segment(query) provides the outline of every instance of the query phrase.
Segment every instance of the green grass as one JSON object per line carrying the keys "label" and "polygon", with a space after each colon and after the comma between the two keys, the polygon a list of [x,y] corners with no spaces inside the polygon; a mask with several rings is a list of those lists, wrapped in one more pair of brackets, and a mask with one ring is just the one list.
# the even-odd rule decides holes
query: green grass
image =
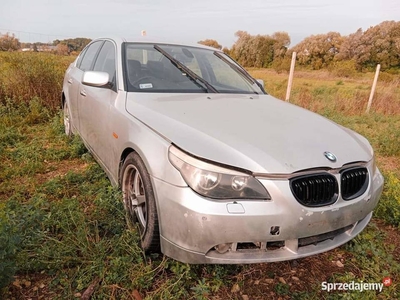
{"label": "green grass", "polygon": [[[46,108],[37,108],[33,101],[30,106],[20,105],[15,107],[0,105],[1,115],[2,133],[10,137],[1,144],[0,158],[5,163],[1,165],[0,203],[1,211],[0,234],[2,243],[0,247],[0,258],[7,259],[7,264],[0,263],[2,277],[0,282],[3,287],[7,285],[15,271],[18,276],[26,277],[33,281],[38,274],[44,274],[47,278],[48,295],[56,295],[62,298],[68,298],[86,289],[94,280],[98,283],[94,299],[113,297],[120,299],[129,299],[132,291],[137,290],[143,295],[147,295],[152,298],[173,298],[177,296],[185,298],[210,292],[217,292],[219,286],[228,282],[226,276],[231,269],[240,271],[240,267],[200,266],[191,266],[179,263],[159,255],[146,256],[139,247],[139,238],[136,230],[127,230],[120,191],[112,187],[105,174],[86,151],[78,137],[70,141],[64,135],[60,115],[49,117]],[[198,281],[202,276],[216,274],[212,279],[212,287],[209,281]],[[36,119],[33,124],[25,121],[39,115],[46,117]]]}
{"label": "green grass", "polygon": [[[2,160],[0,192],[2,219],[0,231],[3,259],[7,259],[7,264],[0,264],[3,276],[0,282],[5,285],[15,273],[18,278],[24,278],[35,283],[43,278],[46,285],[45,297],[70,298],[85,291],[93,282],[96,286],[92,299],[114,298],[119,299],[130,299],[133,290],[150,299],[207,299],[216,295],[228,295],[233,299],[240,294],[231,291],[235,283],[244,293],[248,284],[246,275],[263,268],[263,265],[249,266],[211,266],[183,264],[159,255],[145,256],[138,246],[139,238],[136,231],[127,229],[119,191],[111,186],[105,174],[86,151],[78,137],[68,141],[63,132],[61,117],[53,114],[33,101],[30,106],[20,105],[14,107],[10,104],[0,106],[1,113],[2,134],[9,136],[6,142],[2,142],[0,155]],[[384,243],[385,234],[372,224],[361,236],[338,250],[349,256],[350,269],[335,273],[326,280],[333,282],[361,281],[368,282],[380,282],[384,276],[389,275],[398,280],[400,276],[399,262],[392,257],[394,249]],[[321,280],[313,277],[313,284],[304,293],[286,283],[275,281],[271,286],[271,292],[276,296],[301,299],[326,297],[320,290]],[[396,207],[391,201],[399,197],[399,180],[391,172],[387,179],[386,193],[378,209],[378,216],[389,223],[396,224],[399,215],[390,215],[386,212]],[[373,122],[380,124],[377,116],[371,115],[365,122],[361,119],[338,117],[338,121],[350,126],[368,127],[364,123]],[[274,278],[280,271],[279,264],[270,264],[272,271],[266,274],[260,272],[257,278]],[[384,290],[384,298],[395,297],[398,286],[396,282],[393,287]],[[5,297],[18,294],[18,290],[12,284],[4,292]],[[315,256],[310,262],[321,260],[331,264],[329,256]],[[370,137],[378,143],[380,135],[388,131],[383,129]],[[391,149],[382,148],[377,155],[393,154]],[[248,293],[258,294],[253,285]],[[359,274],[350,272],[354,268],[359,270]],[[375,297],[374,292],[368,292],[369,297]],[[329,299],[338,299],[333,294]]]}
{"label": "green grass", "polygon": [[[368,91],[363,74],[357,79],[330,77],[324,73],[303,73],[296,83],[298,90],[293,97],[293,102],[312,109],[339,123],[351,128],[366,136],[374,147],[378,163],[385,176],[385,189],[372,223],[360,236],[338,249],[316,256],[292,262],[250,265],[190,265],[177,262],[161,255],[146,256],[138,246],[139,237],[136,231],[126,227],[120,191],[112,187],[105,174],[88,153],[79,138],[67,139],[64,135],[61,117],[51,104],[47,105],[45,100],[35,96],[31,101],[3,100],[0,105],[0,231],[0,285],[3,289],[2,299],[21,298],[70,299],[78,297],[90,286],[94,286],[93,299],[132,299],[138,294],[147,299],[208,299],[215,297],[222,299],[240,299],[246,295],[250,298],[315,299],[399,299],[400,264],[398,252],[400,245],[399,223],[400,215],[400,150],[396,140],[400,140],[400,113],[395,111],[399,94],[393,89],[395,102],[385,108],[376,106],[369,116],[346,102],[354,101],[355,89]],[[336,282],[380,282],[386,276],[393,278],[393,284],[379,295],[375,292],[329,293],[321,291],[321,281]],[[286,90],[285,78],[269,70],[255,70],[261,74],[271,74],[269,81],[264,79],[277,96]],[[344,267],[340,269],[331,263],[343,259]],[[291,276],[298,276],[299,282],[295,281]]]}

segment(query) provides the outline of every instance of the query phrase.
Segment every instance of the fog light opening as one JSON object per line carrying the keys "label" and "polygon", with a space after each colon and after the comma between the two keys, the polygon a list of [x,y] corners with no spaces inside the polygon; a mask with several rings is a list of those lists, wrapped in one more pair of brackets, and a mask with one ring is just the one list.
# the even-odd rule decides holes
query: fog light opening
{"label": "fog light opening", "polygon": [[274,241],[272,242],[267,242],[267,249],[268,251],[272,251],[281,249],[285,246],[285,242],[283,241]]}
{"label": "fog light opening", "polygon": [[221,254],[223,254],[227,252],[231,249],[232,243],[223,243],[225,244],[220,244],[216,246],[215,247],[216,251]]}

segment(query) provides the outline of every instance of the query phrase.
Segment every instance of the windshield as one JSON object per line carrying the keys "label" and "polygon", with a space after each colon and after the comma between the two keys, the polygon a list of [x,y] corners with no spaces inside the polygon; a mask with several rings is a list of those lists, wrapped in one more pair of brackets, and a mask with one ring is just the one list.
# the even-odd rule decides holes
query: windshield
{"label": "windshield", "polygon": [[152,92],[175,93],[226,93],[265,94],[254,79],[249,76],[245,71],[232,60],[222,52],[199,48],[173,45],[133,43],[127,43],[125,46],[125,65],[127,78],[126,83],[129,92]]}

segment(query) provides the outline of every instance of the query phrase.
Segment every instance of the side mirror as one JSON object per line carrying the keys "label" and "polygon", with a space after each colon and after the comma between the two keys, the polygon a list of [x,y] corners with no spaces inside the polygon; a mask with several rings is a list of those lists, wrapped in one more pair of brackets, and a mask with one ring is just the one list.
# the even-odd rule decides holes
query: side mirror
{"label": "side mirror", "polygon": [[109,74],[105,72],[91,71],[86,71],[83,76],[82,83],[85,85],[96,87],[109,87],[111,83],[109,81]]}
{"label": "side mirror", "polygon": [[261,85],[263,89],[265,88],[264,81],[265,80],[260,79],[256,79],[257,82]]}

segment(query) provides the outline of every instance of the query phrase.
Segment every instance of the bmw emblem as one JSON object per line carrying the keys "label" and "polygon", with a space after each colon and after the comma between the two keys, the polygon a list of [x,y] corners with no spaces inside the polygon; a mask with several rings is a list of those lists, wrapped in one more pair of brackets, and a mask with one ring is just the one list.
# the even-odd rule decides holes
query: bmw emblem
{"label": "bmw emblem", "polygon": [[325,151],[324,154],[325,157],[332,162],[336,162],[337,159],[335,155],[332,153],[328,151]]}

